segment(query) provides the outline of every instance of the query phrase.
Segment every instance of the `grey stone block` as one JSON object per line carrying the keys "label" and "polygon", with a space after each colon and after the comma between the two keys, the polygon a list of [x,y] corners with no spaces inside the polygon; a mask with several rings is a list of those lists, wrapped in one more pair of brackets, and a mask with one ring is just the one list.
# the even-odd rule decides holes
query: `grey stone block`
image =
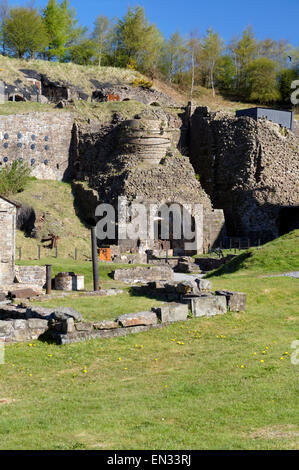
{"label": "grey stone block", "polygon": [[19,329],[17,330],[27,329],[28,325],[27,321],[25,320],[14,320],[13,323],[13,327],[15,330]]}
{"label": "grey stone block", "polygon": [[153,309],[162,323],[171,322],[184,321],[187,319],[188,315],[188,305],[184,304],[173,303],[173,304],[166,305],[156,309]]}
{"label": "grey stone block", "polygon": [[57,320],[63,320],[68,318],[72,318],[76,321],[81,322],[83,319],[82,315],[74,309],[72,308],[65,307],[61,307],[59,308],[55,308],[55,310],[52,310],[53,314],[53,318]]}
{"label": "grey stone block", "polygon": [[108,330],[115,329],[119,327],[118,323],[114,321],[104,320],[105,321],[98,322],[93,324],[93,327],[97,330]]}
{"label": "grey stone block", "polygon": [[157,324],[158,321],[157,316],[154,312],[137,312],[139,313],[135,313],[123,315],[119,317],[116,321],[123,327],[128,327],[139,326],[143,325],[144,326]]}
{"label": "grey stone block", "polygon": [[220,296],[224,296],[226,297],[228,309],[233,312],[245,311],[246,307],[246,293],[239,292],[223,291],[216,291],[216,295]]}
{"label": "grey stone block", "polygon": [[197,279],[196,282],[199,290],[210,290],[212,289],[212,285],[210,281],[206,279]]}
{"label": "grey stone block", "polygon": [[191,309],[192,313],[194,317],[209,317],[221,314],[227,313],[227,304],[225,296],[200,296],[202,297],[197,297],[190,299]]}
{"label": "grey stone block", "polygon": [[12,326],[13,326],[11,321],[0,321],[0,337],[5,337],[10,335],[12,331]]}
{"label": "grey stone block", "polygon": [[63,319],[61,326],[61,332],[64,334],[70,334],[74,333],[75,329],[75,325],[74,320],[73,318],[68,318],[64,320]]}
{"label": "grey stone block", "polygon": [[47,320],[37,319],[29,319],[28,321],[28,325],[29,329],[36,329],[43,330],[47,330],[48,326],[48,322]]}
{"label": "grey stone block", "polygon": [[93,328],[92,323],[80,322],[75,324],[75,329],[80,332],[91,332]]}

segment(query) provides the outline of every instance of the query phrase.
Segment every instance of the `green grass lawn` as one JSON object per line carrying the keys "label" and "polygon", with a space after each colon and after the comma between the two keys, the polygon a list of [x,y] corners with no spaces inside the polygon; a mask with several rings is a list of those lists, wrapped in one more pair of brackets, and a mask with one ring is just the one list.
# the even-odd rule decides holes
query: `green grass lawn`
{"label": "green grass lawn", "polygon": [[[250,270],[243,267],[231,274],[226,273],[212,278],[214,289],[227,289],[247,292],[248,306],[245,313],[230,313],[212,318],[193,319],[164,328],[123,338],[100,340],[62,346],[36,341],[33,345],[25,344],[10,345],[5,349],[6,363],[0,367],[0,449],[299,449],[298,392],[298,365],[293,365],[290,359],[292,342],[299,339],[299,280],[283,277],[267,278],[267,268],[254,270],[253,264]],[[120,313],[147,308],[157,301],[130,296],[128,289],[120,297],[105,299],[78,298],[57,300],[54,304],[74,306],[89,319],[95,319],[95,311],[116,316]],[[106,267],[99,272],[103,283],[110,282]]]}
{"label": "green grass lawn", "polygon": [[299,271],[299,230],[295,230],[266,244],[259,249],[253,248],[247,251],[242,251],[240,255],[222,267],[209,274],[208,277],[221,276],[227,273],[234,274],[237,276],[247,275],[252,273],[259,274],[284,273],[294,271]]}

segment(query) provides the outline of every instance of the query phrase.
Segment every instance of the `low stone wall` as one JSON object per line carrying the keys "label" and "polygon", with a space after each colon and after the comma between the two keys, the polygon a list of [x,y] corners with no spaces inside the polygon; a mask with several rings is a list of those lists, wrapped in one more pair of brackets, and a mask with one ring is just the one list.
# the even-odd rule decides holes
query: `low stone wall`
{"label": "low stone wall", "polygon": [[46,267],[42,266],[15,266],[15,278],[18,283],[37,286],[44,287],[46,283]]}
{"label": "low stone wall", "polygon": [[2,321],[0,319],[0,338],[6,342],[23,342],[37,339],[48,330],[48,320],[36,319],[32,319],[26,320],[18,319],[20,320]]}
{"label": "low stone wall", "polygon": [[113,272],[113,276],[114,280],[120,281],[128,283],[147,283],[151,281],[158,281],[162,280],[169,281],[173,281],[174,277],[172,269],[169,265],[165,264],[166,265],[162,265],[147,267],[139,267],[127,269],[118,269]]}
{"label": "low stone wall", "polygon": [[[106,338],[124,336],[129,334],[142,332],[154,328],[160,328],[174,322],[187,320],[189,312],[195,317],[208,317],[226,313],[228,309],[232,311],[244,311],[246,306],[246,294],[237,292],[221,291],[214,293],[208,291],[211,287],[210,281],[202,280],[191,281],[164,286],[165,293],[172,292],[175,302],[162,303],[161,307],[149,311],[126,314],[120,316],[114,320],[105,320],[93,323],[84,321],[81,314],[72,308],[54,308],[28,307],[8,305],[0,305],[0,341],[5,343],[29,341],[36,339],[47,332],[58,344],[72,343],[95,338]],[[152,285],[147,288],[154,290],[157,296],[160,285]]]}
{"label": "low stone wall", "polygon": [[124,336],[131,334],[147,331],[154,328],[160,328],[174,322],[187,320],[188,312],[188,305],[178,304],[170,304],[164,307],[150,311],[127,314],[119,316],[115,321],[103,321],[95,323],[81,322],[75,323],[73,319],[69,318],[52,323],[50,333],[53,338],[60,344],[65,344],[98,338],[106,338]]}
{"label": "low stone wall", "polygon": [[71,318],[81,322],[82,316],[74,310],[69,308],[60,308],[50,309],[38,307],[18,307],[11,305],[2,305],[0,308],[0,340],[5,343],[20,342],[28,341],[37,339],[51,328],[51,324],[62,319],[66,319]]}

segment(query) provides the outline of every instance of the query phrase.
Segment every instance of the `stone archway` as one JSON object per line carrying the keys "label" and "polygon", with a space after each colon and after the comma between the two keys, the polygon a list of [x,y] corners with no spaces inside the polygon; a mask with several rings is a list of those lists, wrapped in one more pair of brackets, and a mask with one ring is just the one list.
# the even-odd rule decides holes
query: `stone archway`
{"label": "stone archway", "polygon": [[[156,213],[154,225],[154,249],[159,250],[171,250],[174,256],[182,256],[188,254],[196,254],[201,250],[203,229],[202,224],[202,209],[200,214],[191,213],[186,204],[166,203],[158,207]],[[192,238],[189,237],[193,234]]]}

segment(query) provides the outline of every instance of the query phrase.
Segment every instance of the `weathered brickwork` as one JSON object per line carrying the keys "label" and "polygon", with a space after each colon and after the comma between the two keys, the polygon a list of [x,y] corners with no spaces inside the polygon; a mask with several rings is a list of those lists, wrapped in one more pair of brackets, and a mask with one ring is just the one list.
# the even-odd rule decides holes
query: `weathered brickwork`
{"label": "weathered brickwork", "polygon": [[299,227],[299,144],[298,139],[292,132],[282,128],[278,125],[265,120],[256,121],[250,118],[244,117],[236,118],[229,114],[222,112],[212,113],[206,108],[197,108],[191,119],[191,161],[204,189],[210,197],[215,208],[224,210],[226,223],[229,236],[249,237],[253,244],[259,240],[263,243]]}
{"label": "weathered brickwork", "polygon": [[0,286],[4,285],[8,285],[12,283],[14,279],[15,248],[16,206],[10,202],[4,199],[0,195]]}
{"label": "weathered brickwork", "polygon": [[11,164],[15,160],[21,160],[30,166],[32,175],[40,179],[44,179],[61,180],[70,178],[72,166],[72,134],[74,118],[71,114],[65,112],[55,113],[33,113],[18,115],[0,116],[0,140],[1,152],[0,161],[1,165]]}

